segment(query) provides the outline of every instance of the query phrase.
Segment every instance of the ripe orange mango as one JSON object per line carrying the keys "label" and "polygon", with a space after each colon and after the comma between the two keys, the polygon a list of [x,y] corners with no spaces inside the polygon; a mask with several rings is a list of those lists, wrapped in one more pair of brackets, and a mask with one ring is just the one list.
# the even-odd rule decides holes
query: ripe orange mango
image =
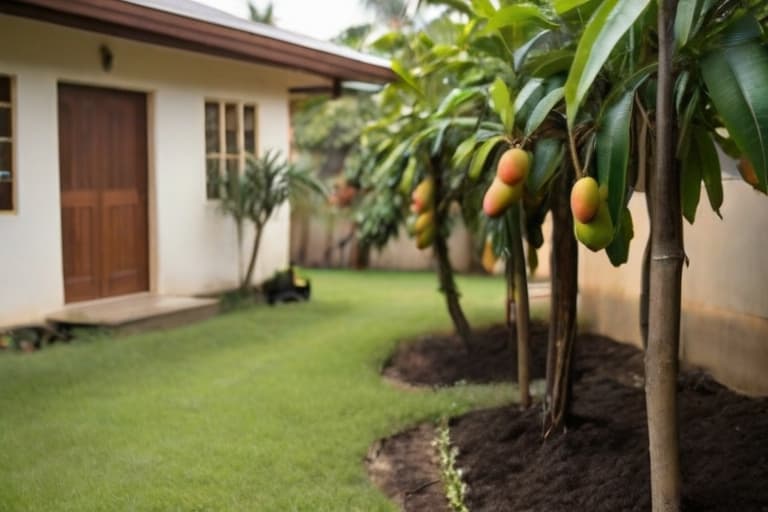
{"label": "ripe orange mango", "polygon": [[519,200],[522,195],[524,183],[513,186],[506,185],[500,178],[496,177],[486,192],[483,201],[483,209],[486,215],[490,217],[497,217],[503,214],[509,207],[513,203]]}
{"label": "ripe orange mango", "polygon": [[428,177],[419,183],[414,190],[411,197],[412,199],[412,205],[411,210],[415,213],[421,213],[431,208],[434,198],[434,181],[432,177]]}
{"label": "ripe orange mango", "polygon": [[601,201],[601,196],[600,189],[596,180],[591,177],[583,177],[576,181],[571,191],[570,204],[574,219],[581,223],[588,223],[594,218],[598,211]]}
{"label": "ripe orange mango", "polygon": [[499,160],[497,167],[497,177],[508,186],[515,186],[525,181],[528,175],[530,164],[530,160],[528,155],[522,148],[512,148],[503,153]]}

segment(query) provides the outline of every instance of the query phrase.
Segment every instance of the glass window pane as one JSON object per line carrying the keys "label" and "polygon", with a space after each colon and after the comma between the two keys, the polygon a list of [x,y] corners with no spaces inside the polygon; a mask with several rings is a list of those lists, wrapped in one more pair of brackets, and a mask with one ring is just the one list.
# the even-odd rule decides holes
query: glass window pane
{"label": "glass window pane", "polygon": [[11,102],[10,83],[10,77],[6,76],[0,75],[0,102]]}
{"label": "glass window pane", "polygon": [[236,154],[239,152],[238,147],[238,140],[237,142],[238,130],[237,107],[235,104],[226,104],[225,109],[225,128],[226,150],[226,154]]}
{"label": "glass window pane", "polygon": [[256,150],[256,114],[254,106],[244,106],[244,139],[245,151],[248,153],[255,154]]}
{"label": "glass window pane", "polygon": [[0,142],[0,181],[10,180],[12,177],[12,144],[9,142]]}
{"label": "glass window pane", "polygon": [[210,199],[215,199],[220,197],[219,186],[220,188],[220,181],[219,162],[218,158],[208,158],[206,161],[206,197]]}
{"label": "glass window pane", "polygon": [[206,102],[205,107],[205,126],[206,148],[206,153],[217,153],[220,151],[219,138],[219,104],[211,102]]}
{"label": "glass window pane", "polygon": [[9,108],[0,106],[0,137],[12,137],[11,109]]}
{"label": "glass window pane", "polygon": [[0,182],[0,210],[4,210],[6,211],[14,209],[13,200],[13,184],[10,182]]}
{"label": "glass window pane", "polygon": [[226,161],[226,169],[227,175],[229,180],[237,179],[239,172],[239,158],[228,158]]}

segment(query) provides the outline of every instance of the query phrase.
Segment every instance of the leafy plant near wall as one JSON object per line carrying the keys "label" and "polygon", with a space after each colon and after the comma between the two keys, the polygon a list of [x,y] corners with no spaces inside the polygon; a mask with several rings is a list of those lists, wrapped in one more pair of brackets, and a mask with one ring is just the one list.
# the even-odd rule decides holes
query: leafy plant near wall
{"label": "leafy plant near wall", "polygon": [[241,277],[240,290],[245,291],[250,287],[265,226],[279,207],[292,197],[315,195],[325,196],[326,192],[324,185],[313,176],[308,170],[289,163],[284,159],[279,151],[269,149],[262,157],[247,156],[245,171],[241,174],[231,174],[221,180],[221,197],[220,208],[223,213],[231,217],[236,224],[238,245],[238,254],[240,254],[243,242],[244,225],[247,221],[254,227],[254,238],[249,261],[245,274]]}

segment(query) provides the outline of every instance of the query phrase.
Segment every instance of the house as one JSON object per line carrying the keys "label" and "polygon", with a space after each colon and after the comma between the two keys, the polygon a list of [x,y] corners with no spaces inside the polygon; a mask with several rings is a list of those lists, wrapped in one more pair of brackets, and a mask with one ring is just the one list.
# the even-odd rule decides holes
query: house
{"label": "house", "polygon": [[[289,98],[292,91],[339,90],[343,81],[384,82],[392,77],[387,61],[278,29],[246,21],[188,0],[5,0],[0,3],[0,326],[40,320],[66,305],[134,294],[197,295],[235,287],[239,274],[234,223],[218,212],[217,187],[211,186],[213,177],[243,169],[245,153],[289,149]],[[258,281],[289,262],[289,211],[285,207],[268,226],[254,279]]]}

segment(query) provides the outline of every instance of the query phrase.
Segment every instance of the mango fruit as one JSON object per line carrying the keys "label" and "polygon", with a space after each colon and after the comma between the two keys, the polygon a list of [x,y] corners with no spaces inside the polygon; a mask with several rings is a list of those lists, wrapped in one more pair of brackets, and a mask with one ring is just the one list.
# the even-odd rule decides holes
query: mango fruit
{"label": "mango fruit", "polygon": [[434,240],[435,228],[434,223],[432,223],[423,230],[417,233],[416,239],[417,243],[417,247],[420,251],[432,245]]}
{"label": "mango fruit", "polygon": [[434,213],[433,209],[423,213],[418,216],[414,224],[414,232],[419,233],[425,230],[426,228],[434,223]]}
{"label": "mango fruit", "polygon": [[600,189],[596,180],[591,177],[583,177],[576,181],[572,189],[570,199],[571,209],[574,219],[581,223],[588,223],[594,218],[598,211],[601,202],[606,199],[601,198]]}
{"label": "mango fruit", "polygon": [[487,273],[492,274],[496,266],[497,260],[493,251],[492,242],[489,237],[485,242],[481,260],[482,265],[484,269]]}
{"label": "mango fruit", "polygon": [[596,252],[605,248],[611,243],[614,235],[614,228],[608,208],[607,202],[600,201],[598,209],[594,217],[587,223],[580,222],[578,219],[574,219],[574,233],[576,238],[591,250]]}
{"label": "mango fruit", "polygon": [[530,160],[528,155],[522,148],[512,148],[503,153],[499,160],[497,167],[497,177],[508,186],[515,186],[525,181],[528,175],[530,164]]}
{"label": "mango fruit", "polygon": [[524,182],[514,186],[506,185],[500,178],[496,177],[484,195],[483,204],[483,209],[486,215],[490,217],[497,217],[503,214],[509,207],[513,203],[521,198],[523,190]]}
{"label": "mango fruit", "polygon": [[432,177],[428,177],[419,183],[414,190],[411,197],[412,199],[412,205],[411,210],[415,213],[421,213],[431,208],[434,198],[434,181]]}

